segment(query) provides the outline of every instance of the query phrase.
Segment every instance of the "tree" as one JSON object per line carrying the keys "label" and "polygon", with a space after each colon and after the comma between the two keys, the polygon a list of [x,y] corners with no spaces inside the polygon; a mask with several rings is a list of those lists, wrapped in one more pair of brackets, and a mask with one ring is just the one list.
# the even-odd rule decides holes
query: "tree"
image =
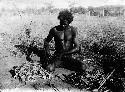
{"label": "tree", "polygon": [[94,12],[94,7],[89,6],[88,9],[89,15],[92,16]]}
{"label": "tree", "polygon": [[86,9],[84,7],[80,6],[77,8],[78,13],[81,14],[85,14],[86,13]]}
{"label": "tree", "polygon": [[84,14],[88,11],[83,7],[79,6],[80,7],[71,7],[70,10],[72,13]]}

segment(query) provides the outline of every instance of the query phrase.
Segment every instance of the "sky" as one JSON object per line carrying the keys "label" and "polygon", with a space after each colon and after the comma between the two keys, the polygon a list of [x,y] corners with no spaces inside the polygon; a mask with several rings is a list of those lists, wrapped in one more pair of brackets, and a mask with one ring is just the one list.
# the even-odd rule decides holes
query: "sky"
{"label": "sky", "polygon": [[125,5],[125,0],[0,0],[0,9],[4,8],[7,9],[11,9],[15,8],[24,9],[28,7],[30,8],[34,8],[38,9],[42,7],[47,7],[48,5],[52,5],[56,8],[69,8],[71,6],[76,6],[74,7],[82,6],[86,8],[89,6],[98,7],[98,6],[109,5]]}

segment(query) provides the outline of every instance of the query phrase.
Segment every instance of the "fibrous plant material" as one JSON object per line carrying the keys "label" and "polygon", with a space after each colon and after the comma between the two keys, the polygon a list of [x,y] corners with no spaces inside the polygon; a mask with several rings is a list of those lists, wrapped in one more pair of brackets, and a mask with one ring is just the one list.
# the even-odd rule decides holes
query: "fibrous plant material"
{"label": "fibrous plant material", "polygon": [[50,73],[46,70],[42,68],[40,64],[35,62],[36,63],[32,63],[29,62],[25,63],[20,66],[14,66],[13,69],[10,70],[10,74],[11,73],[13,78],[15,78],[19,79],[19,81],[27,83],[25,82],[34,82],[38,79],[36,78],[40,78],[46,80],[51,80],[49,79],[53,78],[52,74]]}
{"label": "fibrous plant material", "polygon": [[75,87],[79,89],[87,89],[92,90],[99,87],[101,82],[104,78],[104,74],[102,69],[101,68],[93,67],[93,69],[89,69],[91,68],[89,66],[88,69],[84,70],[86,71],[81,74],[82,73],[72,73],[68,75],[62,75],[66,78],[65,79],[64,81],[69,84],[70,84],[74,87]]}

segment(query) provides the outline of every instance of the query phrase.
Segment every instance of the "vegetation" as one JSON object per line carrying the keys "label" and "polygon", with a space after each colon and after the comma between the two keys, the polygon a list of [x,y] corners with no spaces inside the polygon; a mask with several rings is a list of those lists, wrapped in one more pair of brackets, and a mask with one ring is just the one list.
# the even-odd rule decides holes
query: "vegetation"
{"label": "vegetation", "polygon": [[[77,7],[75,7],[72,5],[71,5],[69,10],[73,13],[75,14],[79,14],[93,16],[120,16],[125,15],[125,8],[124,6],[116,5],[112,6],[114,5],[110,6],[112,5],[108,6],[92,7],[91,6],[87,8],[81,6]],[[1,10],[1,14],[0,15],[1,17],[4,13],[6,15],[9,11],[9,15],[16,16],[16,15],[20,15],[20,16],[24,14],[33,15],[31,14],[36,15],[41,15],[45,13],[52,14],[57,14],[61,9],[54,8],[51,4],[52,3],[48,3],[46,8],[44,7],[37,9],[33,8],[19,9],[15,7],[15,9],[6,9],[2,8]]]}

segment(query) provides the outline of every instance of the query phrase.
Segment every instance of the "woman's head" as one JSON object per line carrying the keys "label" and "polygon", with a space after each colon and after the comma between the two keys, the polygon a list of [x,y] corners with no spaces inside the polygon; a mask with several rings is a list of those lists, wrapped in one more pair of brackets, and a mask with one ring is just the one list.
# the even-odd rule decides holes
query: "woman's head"
{"label": "woman's head", "polygon": [[71,12],[67,10],[64,10],[60,12],[58,16],[58,20],[59,19],[61,24],[64,25],[70,24],[73,20],[73,16]]}

